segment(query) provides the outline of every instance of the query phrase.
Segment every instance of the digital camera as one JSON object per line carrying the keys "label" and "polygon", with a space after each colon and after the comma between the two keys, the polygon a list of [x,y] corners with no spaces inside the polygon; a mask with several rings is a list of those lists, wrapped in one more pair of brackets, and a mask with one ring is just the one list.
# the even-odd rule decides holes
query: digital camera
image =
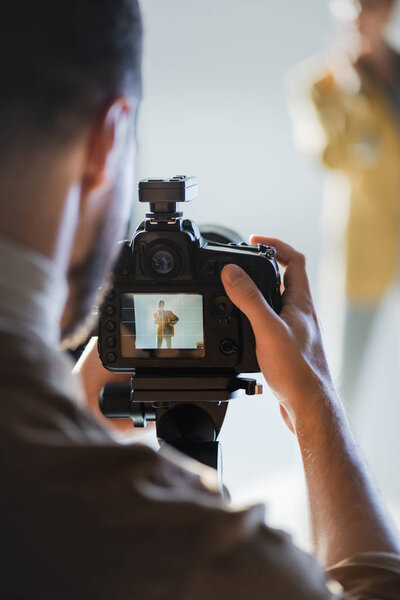
{"label": "digital camera", "polygon": [[281,309],[280,277],[273,247],[263,245],[252,246],[244,242],[237,244],[222,244],[206,240],[201,236],[197,225],[177,211],[177,203],[187,202],[197,197],[197,181],[196,177],[176,176],[169,179],[147,179],[139,182],[139,201],[150,203],[150,211],[135,232],[132,241],[122,241],[119,257],[113,273],[112,286],[100,310],[99,338],[98,347],[102,364],[111,371],[119,372],[152,371],[158,377],[167,377],[175,372],[236,373],[259,372],[255,351],[255,339],[249,322],[245,315],[235,307],[225,293],[220,276],[222,268],[232,262],[243,268],[254,281],[267,301],[277,313]]}

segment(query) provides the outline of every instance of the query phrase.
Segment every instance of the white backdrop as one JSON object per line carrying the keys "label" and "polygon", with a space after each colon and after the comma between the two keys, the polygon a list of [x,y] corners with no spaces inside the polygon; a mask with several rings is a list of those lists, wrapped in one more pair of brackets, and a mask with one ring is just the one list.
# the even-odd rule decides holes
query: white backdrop
{"label": "white backdrop", "polygon": [[[185,214],[199,222],[223,224],[237,230],[245,237],[254,232],[281,237],[306,253],[312,286],[315,291],[321,241],[319,227],[322,198],[322,172],[308,159],[301,157],[293,147],[291,126],[285,96],[284,77],[290,67],[321,49],[331,29],[327,1],[307,0],[297,3],[292,0],[142,0],[145,27],[144,80],[144,97],[139,120],[139,178],[183,174],[198,175],[200,184],[200,198],[185,208]],[[306,543],[306,507],[300,461],[294,439],[282,423],[274,399],[267,389],[263,397],[235,400],[231,404],[221,437],[225,467],[225,479],[236,502],[245,502],[260,499],[267,502],[269,522],[290,529],[301,543]],[[135,217],[140,218],[142,212],[139,208]]]}
{"label": "white backdrop", "polygon": [[254,231],[280,236],[298,246],[310,256],[310,268],[314,279],[318,252],[318,223],[320,207],[320,182],[293,149],[291,127],[285,99],[284,74],[295,63],[320,49],[324,34],[328,30],[329,16],[325,3],[320,0],[305,0],[297,7],[293,0],[266,1],[261,0],[143,0],[142,7],[146,32],[144,62],[144,101],[141,110],[139,136],[139,177],[177,174],[191,174],[199,176],[200,198],[187,208],[187,215],[199,221],[228,224],[246,237]]}

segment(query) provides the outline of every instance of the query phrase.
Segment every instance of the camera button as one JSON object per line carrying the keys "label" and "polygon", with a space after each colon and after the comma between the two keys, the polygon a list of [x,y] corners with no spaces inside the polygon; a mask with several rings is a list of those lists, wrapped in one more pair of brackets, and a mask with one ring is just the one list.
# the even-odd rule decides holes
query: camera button
{"label": "camera button", "polygon": [[257,244],[257,249],[259,253],[259,254],[263,254],[269,258],[275,258],[276,254],[276,249],[270,246],[268,246],[264,244]]}
{"label": "camera button", "polygon": [[115,353],[113,352],[108,352],[106,355],[106,361],[109,363],[115,363],[117,359],[117,357]]}
{"label": "camera button", "polygon": [[238,352],[238,346],[233,340],[229,339],[225,339],[220,342],[219,347],[221,352],[226,355],[230,355],[234,353]]}
{"label": "camera button", "polygon": [[218,274],[219,270],[218,269],[218,263],[215,261],[208,261],[203,263],[202,268],[203,273],[207,275],[213,275]]}
{"label": "camera button", "polygon": [[116,330],[116,323],[113,321],[110,320],[105,323],[105,329],[110,332],[112,332]]}
{"label": "camera button", "polygon": [[115,310],[114,306],[110,305],[107,305],[104,310],[105,310],[105,314],[108,316],[113,316],[115,314]]}
{"label": "camera button", "polygon": [[108,336],[106,339],[106,345],[110,348],[114,348],[116,345],[116,338],[112,337],[113,336]]}
{"label": "camera button", "polygon": [[220,296],[215,297],[212,303],[212,307],[211,309],[213,314],[217,317],[222,318],[226,318],[230,316],[232,312],[233,308],[233,304],[227,296],[223,295],[218,295]]}
{"label": "camera button", "polygon": [[109,292],[108,292],[105,298],[107,301],[111,301],[114,300],[116,295],[114,291],[112,290]]}

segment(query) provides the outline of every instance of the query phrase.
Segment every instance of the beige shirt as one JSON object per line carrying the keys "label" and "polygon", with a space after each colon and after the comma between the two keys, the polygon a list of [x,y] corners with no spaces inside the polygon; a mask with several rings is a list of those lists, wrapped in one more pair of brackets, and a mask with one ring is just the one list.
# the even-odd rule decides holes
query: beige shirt
{"label": "beige shirt", "polygon": [[[232,511],[207,484],[207,470],[196,466],[176,453],[164,457],[139,444],[124,446],[117,444],[86,411],[79,408],[75,400],[81,393],[81,386],[72,376],[69,362],[43,339],[33,334],[29,328],[11,332],[9,327],[0,334],[0,479],[0,530],[2,550],[0,565],[0,599],[79,600],[225,600],[318,600],[339,598],[327,588],[326,575],[313,558],[296,548],[287,534],[264,525],[264,509],[261,505]],[[331,570],[331,574],[356,598],[400,599],[400,557],[379,553],[369,553],[352,557]],[[0,257],[0,313],[7,322],[7,284],[1,276],[5,251]],[[41,278],[26,291],[28,297]]]}

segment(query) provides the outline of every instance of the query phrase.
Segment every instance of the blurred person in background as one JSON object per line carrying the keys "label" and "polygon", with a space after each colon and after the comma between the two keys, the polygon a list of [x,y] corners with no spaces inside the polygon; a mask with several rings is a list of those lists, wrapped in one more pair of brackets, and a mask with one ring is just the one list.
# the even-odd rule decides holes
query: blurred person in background
{"label": "blurred person in background", "polygon": [[[341,39],[323,56],[307,61],[295,68],[291,77],[295,137],[303,149],[317,151],[325,167],[342,175],[342,182],[329,177],[332,184],[324,212],[323,253],[321,281],[322,303],[337,332],[340,310],[336,319],[332,317],[340,300],[339,288],[344,291],[342,318],[344,326],[340,379],[343,397],[353,418],[360,379],[373,326],[383,299],[398,278],[400,182],[400,56],[387,41],[386,31],[396,5],[396,0],[331,0],[330,9],[340,27]],[[307,81],[307,96],[299,92]]]}

